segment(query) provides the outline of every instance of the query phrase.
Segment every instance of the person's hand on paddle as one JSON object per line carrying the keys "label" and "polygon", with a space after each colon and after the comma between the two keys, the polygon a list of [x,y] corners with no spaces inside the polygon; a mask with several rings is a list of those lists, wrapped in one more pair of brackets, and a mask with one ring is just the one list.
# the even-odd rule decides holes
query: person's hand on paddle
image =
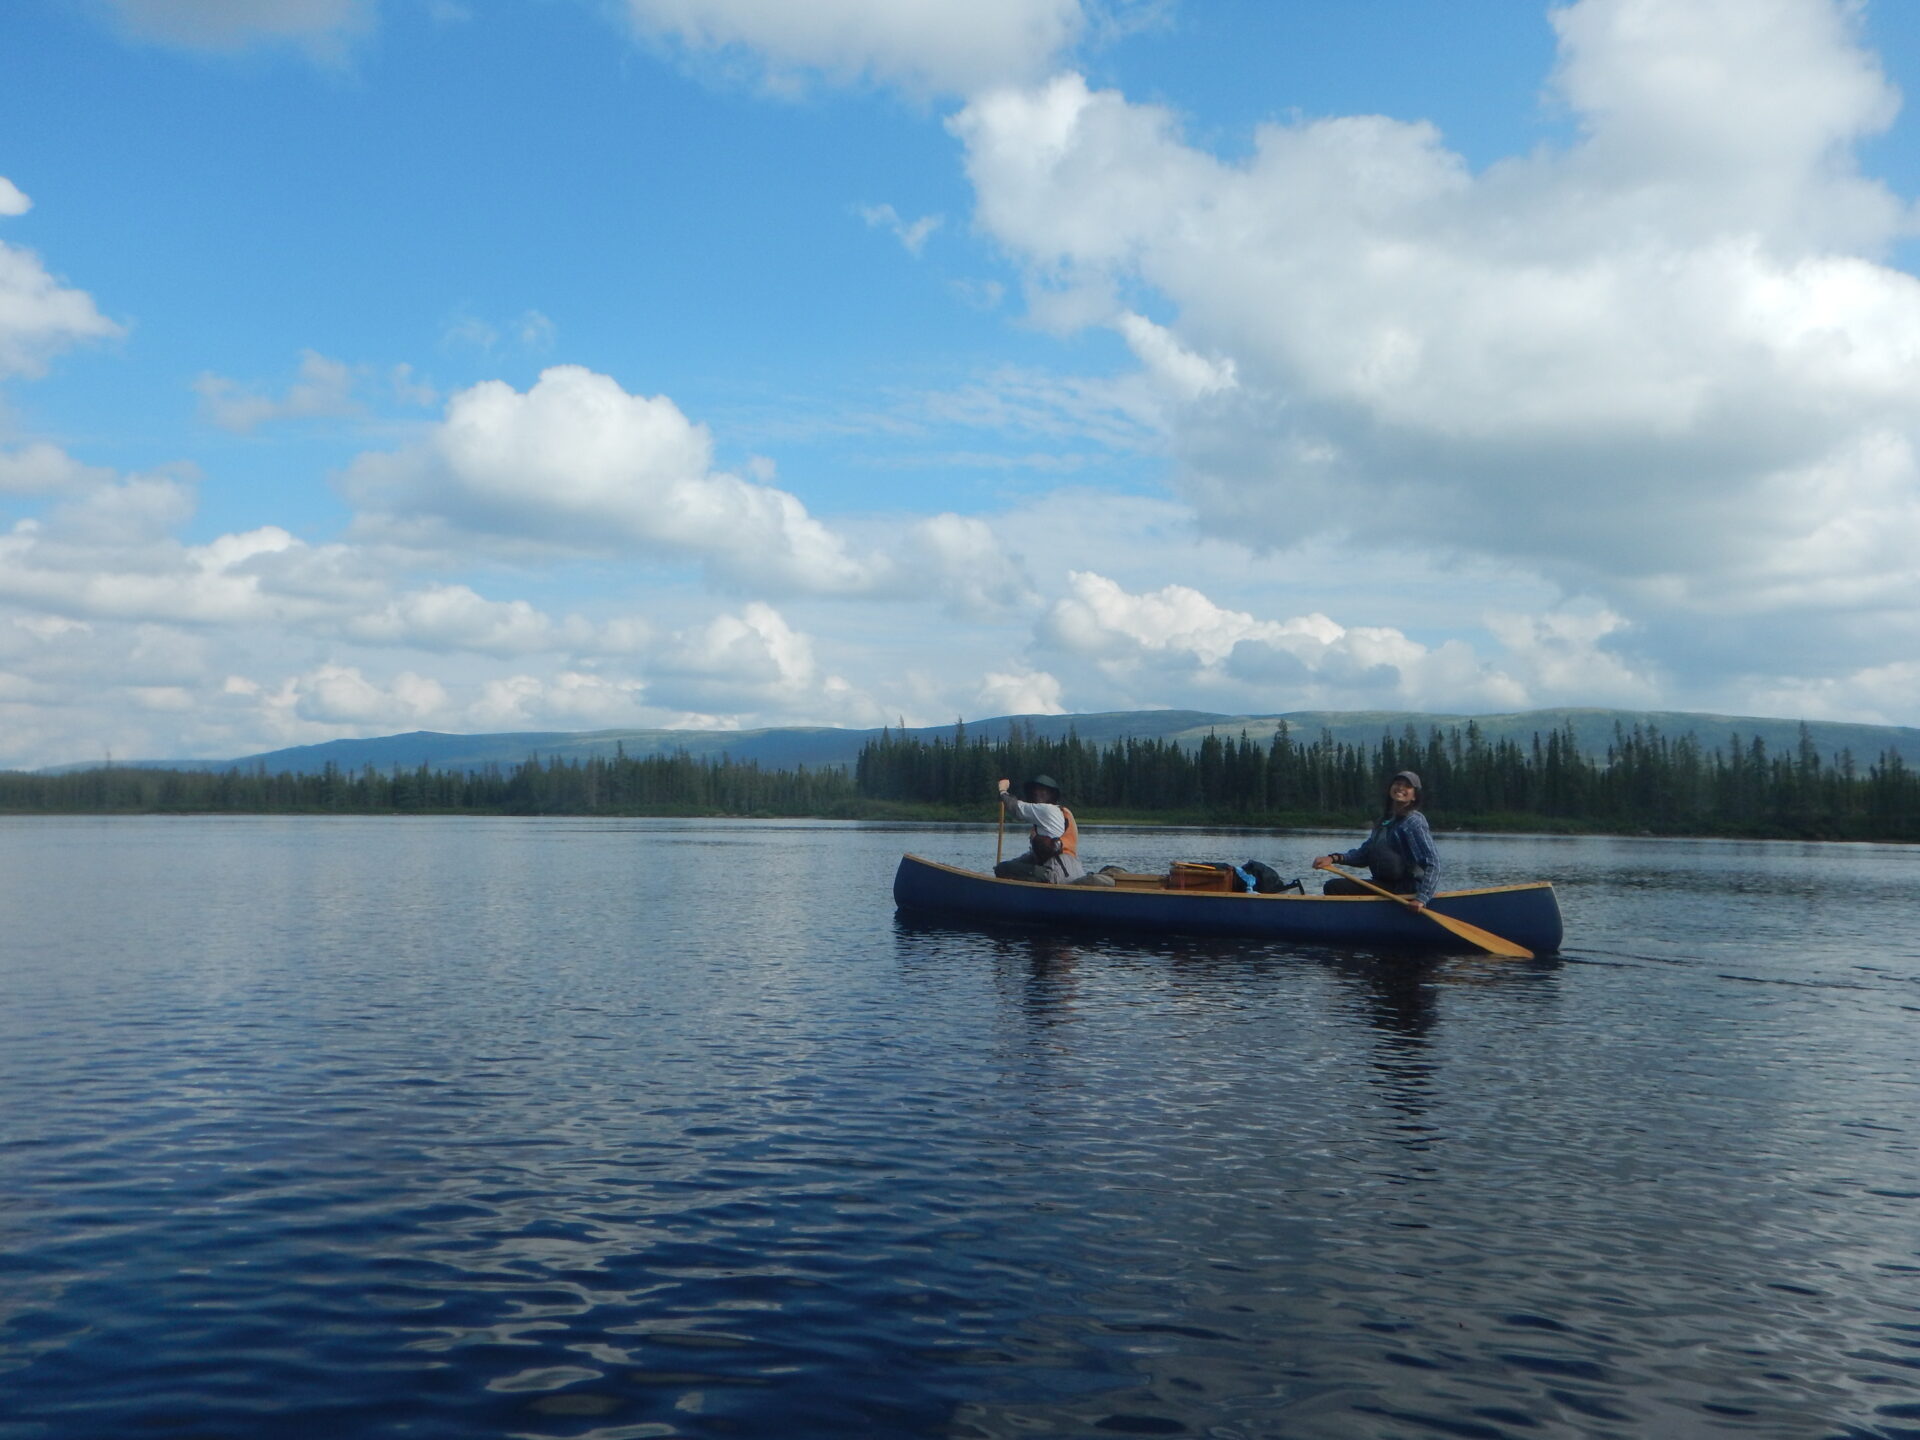
{"label": "person's hand on paddle", "polygon": [[1002,778],[997,781],[998,792],[1004,796],[1010,792],[1010,780],[1006,778]]}
{"label": "person's hand on paddle", "polygon": [[1314,857],[1311,868],[1318,870],[1324,870],[1332,868],[1335,857],[1331,855],[1323,855]]}

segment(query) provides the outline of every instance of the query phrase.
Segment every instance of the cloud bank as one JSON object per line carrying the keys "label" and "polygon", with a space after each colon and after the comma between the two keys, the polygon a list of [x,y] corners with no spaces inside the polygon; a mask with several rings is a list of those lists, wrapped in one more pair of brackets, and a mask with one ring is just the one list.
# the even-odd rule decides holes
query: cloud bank
{"label": "cloud bank", "polygon": [[[1898,558],[1920,544],[1920,494],[1914,456],[1920,397],[1920,283],[1881,258],[1914,227],[1910,207],[1856,169],[1853,146],[1890,124],[1899,99],[1857,37],[1855,10],[1820,0],[1584,0],[1552,15],[1561,45],[1554,85],[1580,126],[1576,141],[1473,172],[1429,124],[1358,115],[1262,126],[1245,161],[1226,161],[1185,140],[1175,114],[1067,76],[977,97],[950,121],[977,194],[977,222],[1021,263],[1037,310],[1120,327],[1148,368],[1187,382],[1168,419],[1183,491],[1212,530],[1278,548],[1304,534],[1349,532],[1385,550],[1409,545],[1504,557],[1618,609],[1645,633],[1667,621],[1714,629],[1727,666],[1762,666],[1767,645],[1813,646],[1816,614],[1849,616],[1850,651],[1827,642],[1830,664],[1863,663],[1898,636],[1920,641],[1920,572]],[[1164,311],[1152,328],[1113,297],[1143,288]]]}

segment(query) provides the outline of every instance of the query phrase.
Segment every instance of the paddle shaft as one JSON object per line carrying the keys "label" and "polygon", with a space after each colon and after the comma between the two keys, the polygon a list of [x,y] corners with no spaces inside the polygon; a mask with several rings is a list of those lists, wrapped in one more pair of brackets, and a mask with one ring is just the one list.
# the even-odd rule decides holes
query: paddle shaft
{"label": "paddle shaft", "polygon": [[1533,958],[1533,951],[1467,922],[1436,912],[1429,907],[1417,906],[1406,897],[1389,890],[1338,866],[1330,863],[1320,868],[1330,870],[1379,895],[1394,901],[1434,922],[1452,933],[1493,954],[1509,958]]}
{"label": "paddle shaft", "polygon": [[1001,863],[1003,856],[1006,808],[1004,801],[997,800],[999,814],[998,825],[998,834],[996,848],[996,867]]}

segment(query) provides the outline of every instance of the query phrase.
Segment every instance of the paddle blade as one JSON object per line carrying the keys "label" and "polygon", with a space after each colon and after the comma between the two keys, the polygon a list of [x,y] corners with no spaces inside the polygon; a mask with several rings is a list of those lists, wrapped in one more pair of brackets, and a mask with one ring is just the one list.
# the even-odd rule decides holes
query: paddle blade
{"label": "paddle blade", "polygon": [[1509,958],[1534,958],[1534,952],[1482,928],[1427,908],[1418,912],[1465,940],[1497,956]]}
{"label": "paddle blade", "polygon": [[1444,929],[1495,955],[1507,958],[1534,958],[1534,952],[1474,925],[1437,912],[1429,908],[1417,908],[1406,898],[1338,866],[1328,865],[1321,868],[1332,870],[1383,897],[1394,901],[1440,925]]}

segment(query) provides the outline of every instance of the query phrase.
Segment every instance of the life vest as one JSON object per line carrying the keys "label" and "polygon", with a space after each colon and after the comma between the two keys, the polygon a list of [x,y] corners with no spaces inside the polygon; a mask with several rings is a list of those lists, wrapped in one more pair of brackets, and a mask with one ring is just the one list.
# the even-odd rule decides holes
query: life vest
{"label": "life vest", "polygon": [[1033,854],[1042,861],[1050,860],[1064,853],[1077,856],[1077,826],[1071,810],[1060,806],[1065,825],[1064,833],[1057,837],[1043,835],[1037,826],[1030,832],[1030,847]]}

